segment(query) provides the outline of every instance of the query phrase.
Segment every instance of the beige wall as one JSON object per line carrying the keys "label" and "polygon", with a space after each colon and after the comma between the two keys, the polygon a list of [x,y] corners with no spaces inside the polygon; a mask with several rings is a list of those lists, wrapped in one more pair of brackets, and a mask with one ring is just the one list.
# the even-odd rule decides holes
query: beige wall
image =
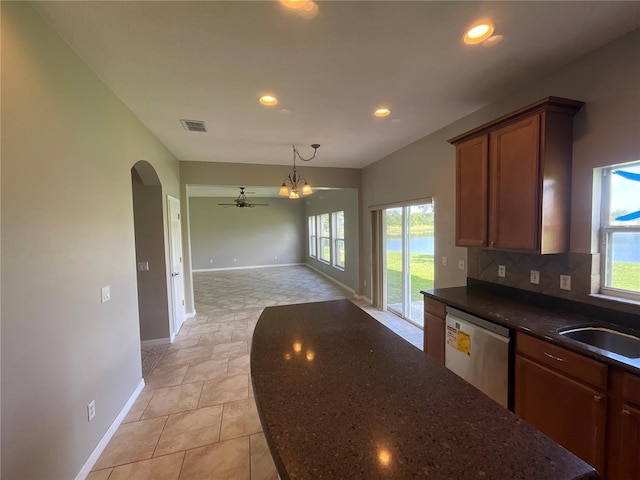
{"label": "beige wall", "polygon": [[166,339],[168,341],[170,337],[170,316],[166,278],[167,271],[165,258],[164,227],[162,188],[160,185],[144,185],[135,169],[132,169],[132,177],[134,220],[136,262],[147,262],[149,267],[148,271],[137,271],[138,306],[140,329],[140,337],[142,341]]}
{"label": "beige wall", "polygon": [[[2,172],[1,199],[2,312],[1,362],[2,394],[2,479],[73,479],[141,381],[140,341],[137,304],[131,168],[141,158],[153,164],[163,186],[163,194],[179,195],[179,169],[173,157],[26,3],[2,2],[1,72]],[[110,284],[112,301],[100,304],[100,287]],[[96,418],[88,423],[86,406],[92,400],[96,400]]]}
{"label": "beige wall", "polygon": [[[592,220],[592,202],[593,168],[612,164],[640,159],[640,141],[638,135],[640,128],[640,62],[638,51],[640,32],[635,31],[546,77],[532,80],[530,85],[506,95],[504,99],[460,120],[365,168],[363,172],[361,249],[362,292],[370,298],[370,284],[371,226],[368,206],[430,196],[435,198],[435,223],[436,287],[443,287],[465,284],[465,273],[457,269],[458,259],[466,259],[466,249],[455,247],[455,150],[446,140],[536,100],[551,95],[581,100],[587,103],[575,118],[574,127],[572,190],[571,251],[578,253],[592,252],[596,245]],[[448,266],[442,266],[441,257],[448,256]]]}
{"label": "beige wall", "polygon": [[356,292],[359,284],[359,192],[355,189],[346,189],[322,191],[316,189],[315,193],[305,199],[305,216],[344,211],[345,217],[345,269],[341,270],[308,256],[308,222],[305,218],[305,236],[304,255],[306,263]]}
{"label": "beige wall", "polygon": [[[283,165],[279,166],[267,165],[192,162],[180,161],[180,173],[182,212],[187,228],[183,228],[183,248],[185,255],[185,294],[186,312],[194,312],[194,302],[191,270],[192,266],[190,247],[189,216],[189,206],[187,192],[187,185],[226,185],[277,186],[281,184],[284,177],[291,171],[291,165]],[[321,186],[359,189],[361,182],[361,169],[323,168],[304,165],[300,170],[312,186],[317,187]]]}
{"label": "beige wall", "polygon": [[191,238],[192,267],[194,271],[221,268],[232,268],[301,263],[304,261],[304,203],[286,198],[249,198],[252,203],[265,203],[269,205],[251,208],[221,207],[217,203],[233,203],[232,198],[192,197],[189,200],[189,214]]}

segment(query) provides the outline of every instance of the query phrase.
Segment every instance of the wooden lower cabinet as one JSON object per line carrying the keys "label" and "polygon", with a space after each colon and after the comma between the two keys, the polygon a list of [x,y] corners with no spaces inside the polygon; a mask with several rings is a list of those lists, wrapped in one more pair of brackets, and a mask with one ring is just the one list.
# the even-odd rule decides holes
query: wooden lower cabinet
{"label": "wooden lower cabinet", "polygon": [[445,320],[425,312],[424,319],[425,337],[424,346],[425,352],[444,365],[445,361],[445,334],[446,324]]}
{"label": "wooden lower cabinet", "polygon": [[424,298],[424,351],[440,363],[444,365],[445,361],[444,357],[445,353],[446,305],[426,296]]}
{"label": "wooden lower cabinet", "polygon": [[517,353],[516,362],[515,413],[579,457],[596,468],[600,472],[604,472],[605,450],[605,437],[607,414],[607,399],[606,394],[525,357]]}
{"label": "wooden lower cabinet", "polygon": [[607,366],[599,362],[549,343],[518,332],[516,339],[515,394],[515,413],[576,455],[597,469],[602,475],[605,471],[607,415]]}
{"label": "wooden lower cabinet", "polygon": [[610,391],[609,420],[607,436],[607,479],[614,480],[635,480],[640,479],[640,378],[625,372],[614,370],[611,374]]}

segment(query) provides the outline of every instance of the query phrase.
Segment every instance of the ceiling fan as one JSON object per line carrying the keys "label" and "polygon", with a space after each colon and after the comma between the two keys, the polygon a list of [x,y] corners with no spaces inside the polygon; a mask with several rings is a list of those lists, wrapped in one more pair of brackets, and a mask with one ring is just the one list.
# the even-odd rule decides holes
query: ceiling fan
{"label": "ceiling fan", "polygon": [[240,193],[237,199],[235,199],[235,203],[231,204],[230,203],[224,204],[217,204],[223,206],[234,206],[240,208],[252,208],[256,206],[267,206],[270,204],[255,203],[251,203],[248,199],[245,194],[245,187],[239,187]]}

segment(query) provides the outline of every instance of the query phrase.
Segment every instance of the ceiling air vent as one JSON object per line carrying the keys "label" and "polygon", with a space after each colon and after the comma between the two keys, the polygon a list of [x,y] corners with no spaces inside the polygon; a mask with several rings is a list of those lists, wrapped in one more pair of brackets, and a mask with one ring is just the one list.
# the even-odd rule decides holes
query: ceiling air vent
{"label": "ceiling air vent", "polygon": [[183,126],[185,130],[192,132],[208,132],[204,121],[192,120],[187,120],[181,119],[180,121]]}

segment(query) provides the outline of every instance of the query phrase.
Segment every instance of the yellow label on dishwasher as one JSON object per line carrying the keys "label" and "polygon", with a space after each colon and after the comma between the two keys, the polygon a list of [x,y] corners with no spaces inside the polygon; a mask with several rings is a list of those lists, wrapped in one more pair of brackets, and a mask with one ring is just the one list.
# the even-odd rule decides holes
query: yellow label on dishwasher
{"label": "yellow label on dishwasher", "polygon": [[466,355],[470,355],[471,343],[471,336],[468,334],[460,330],[457,331],[456,345],[456,349]]}

